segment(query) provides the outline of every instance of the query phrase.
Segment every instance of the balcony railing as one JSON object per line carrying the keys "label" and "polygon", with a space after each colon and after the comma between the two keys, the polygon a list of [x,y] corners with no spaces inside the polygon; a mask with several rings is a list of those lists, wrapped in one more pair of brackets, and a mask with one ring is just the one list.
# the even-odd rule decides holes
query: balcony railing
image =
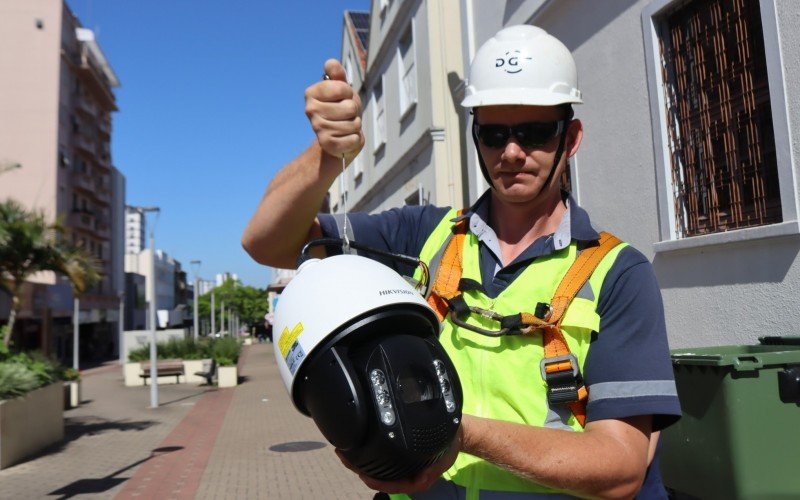
{"label": "balcony railing", "polygon": [[101,221],[103,220],[98,220],[96,224],[95,233],[98,237],[106,240],[110,239],[110,227],[107,222]]}
{"label": "balcony railing", "polygon": [[83,172],[76,170],[72,170],[71,174],[71,178],[73,187],[87,191],[91,192],[95,192],[95,187],[90,176]]}
{"label": "balcony railing", "polygon": [[111,201],[111,194],[110,190],[106,187],[101,185],[93,192],[97,200],[105,204],[109,204]]}
{"label": "balcony railing", "polygon": [[78,210],[77,211],[73,211],[68,215],[67,220],[68,226],[77,229],[90,232],[95,232],[96,218],[92,212]]}
{"label": "balcony railing", "polygon": [[78,102],[77,109],[90,117],[94,118],[97,113],[97,109],[93,102],[90,101],[87,97],[83,96],[78,96]]}
{"label": "balcony railing", "polygon": [[85,135],[77,132],[74,136],[75,142],[75,147],[94,155],[96,154],[96,149],[94,141]]}
{"label": "balcony railing", "polygon": [[107,136],[111,136],[111,119],[108,117],[99,117],[97,121],[97,126],[99,131]]}

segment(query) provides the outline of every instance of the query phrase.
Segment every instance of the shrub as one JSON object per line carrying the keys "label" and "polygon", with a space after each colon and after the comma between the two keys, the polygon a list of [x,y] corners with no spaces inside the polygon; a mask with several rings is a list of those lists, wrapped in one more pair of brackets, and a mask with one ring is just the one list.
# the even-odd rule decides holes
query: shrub
{"label": "shrub", "polygon": [[66,381],[74,381],[80,379],[80,373],[73,368],[69,367],[67,368],[62,368],[61,373],[59,379]]}
{"label": "shrub", "polygon": [[212,355],[220,366],[232,366],[237,363],[241,350],[241,345],[239,341],[232,337],[221,337],[223,338],[215,339],[212,345]]}
{"label": "shrub", "polygon": [[24,364],[15,362],[0,363],[0,400],[4,399],[8,399],[20,396],[41,386],[39,379],[36,373]]}
{"label": "shrub", "polygon": [[[211,357],[211,340],[206,338],[196,341],[192,338],[185,339],[170,339],[165,342],[158,342],[156,345],[156,351],[157,359],[206,359]],[[149,361],[150,357],[150,346],[147,344],[129,352],[129,361],[136,362]]]}
{"label": "shrub", "polygon": [[74,380],[80,377],[78,372],[71,368],[67,368],[56,361],[45,356],[40,352],[35,351],[12,354],[6,353],[0,358],[0,400],[19,396],[38,388],[59,380]]}

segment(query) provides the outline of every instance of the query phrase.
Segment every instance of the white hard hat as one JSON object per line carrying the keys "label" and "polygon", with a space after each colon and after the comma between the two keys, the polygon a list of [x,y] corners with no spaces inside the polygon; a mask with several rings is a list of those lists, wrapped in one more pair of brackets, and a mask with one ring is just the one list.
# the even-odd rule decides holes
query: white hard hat
{"label": "white hard hat", "polygon": [[557,39],[538,27],[527,25],[505,27],[480,47],[471,65],[465,97],[461,104],[465,107],[474,107],[498,105],[536,105],[547,106],[582,103],[581,94],[577,87],[577,72],[574,60],[568,48]]}

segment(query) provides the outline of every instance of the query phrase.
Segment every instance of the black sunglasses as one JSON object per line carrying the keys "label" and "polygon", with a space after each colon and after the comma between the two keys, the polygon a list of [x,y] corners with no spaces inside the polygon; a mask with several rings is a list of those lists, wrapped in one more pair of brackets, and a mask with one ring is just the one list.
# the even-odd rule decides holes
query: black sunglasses
{"label": "black sunglasses", "polygon": [[481,124],[475,123],[475,133],[482,144],[489,148],[497,149],[505,147],[509,139],[513,136],[520,145],[525,148],[531,148],[540,147],[562,132],[564,125],[564,120],[549,122],[530,122],[513,125],[495,124]]}

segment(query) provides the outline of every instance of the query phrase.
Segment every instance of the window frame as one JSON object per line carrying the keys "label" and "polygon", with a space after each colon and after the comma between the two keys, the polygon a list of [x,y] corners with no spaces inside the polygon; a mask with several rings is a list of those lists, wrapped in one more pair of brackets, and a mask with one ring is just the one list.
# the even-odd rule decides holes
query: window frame
{"label": "window frame", "polygon": [[783,222],[761,226],[755,226],[716,233],[678,238],[675,228],[675,216],[667,120],[663,81],[661,75],[661,56],[658,44],[663,15],[680,5],[684,0],[654,0],[642,10],[642,26],[645,45],[646,74],[652,122],[652,133],[657,185],[657,197],[660,241],[654,244],[654,251],[660,252],[707,246],[733,242],[800,234],[798,214],[795,166],[788,123],[788,104],[785,98],[786,85],[780,46],[775,0],[759,0],[761,15],[777,164],[777,170]]}
{"label": "window frame", "polygon": [[[399,38],[396,50],[398,77],[400,116],[399,120],[403,121],[406,117],[416,105],[418,101],[419,81],[417,71],[416,37],[415,28],[415,20],[412,18],[405,30],[403,30]],[[403,55],[401,49],[401,42],[407,33],[410,37],[410,41],[407,53],[410,53],[411,67],[407,68],[403,59]],[[414,94],[413,98],[407,94],[405,84],[406,74],[412,71],[413,67]]]}
{"label": "window frame", "polygon": [[351,169],[353,176],[354,181],[358,181],[362,177],[364,170],[365,155],[364,150],[367,148],[362,148],[358,155],[353,159],[351,165]]}
{"label": "window frame", "polygon": [[[372,88],[371,98],[372,102],[373,137],[373,153],[376,154],[384,147],[388,139],[386,102],[385,95],[386,90],[385,83],[385,75],[381,75],[378,82]],[[379,83],[381,90],[381,94],[380,101],[376,96],[376,89]],[[381,135],[381,129],[380,124],[382,120],[383,126],[383,132]],[[379,101],[380,107],[383,116],[379,116]]]}

